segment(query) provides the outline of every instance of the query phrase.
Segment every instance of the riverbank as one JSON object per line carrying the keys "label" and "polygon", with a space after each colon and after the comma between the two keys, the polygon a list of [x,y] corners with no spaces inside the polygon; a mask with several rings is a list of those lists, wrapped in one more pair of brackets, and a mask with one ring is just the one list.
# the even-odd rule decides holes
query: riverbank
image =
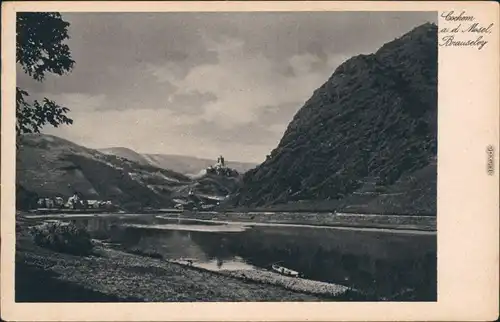
{"label": "riverbank", "polygon": [[100,243],[96,244],[93,254],[85,257],[59,253],[34,245],[25,229],[19,229],[16,246],[16,301],[39,302],[93,302],[125,301],[144,302],[226,301],[310,301],[345,300],[354,296],[344,287],[336,287],[323,290],[311,288],[300,284],[286,287],[282,280],[257,272],[242,275],[242,272],[218,273],[125,252],[107,247]]}
{"label": "riverbank", "polygon": [[[21,213],[31,215],[49,215],[72,214],[76,215],[81,214],[126,214],[127,211],[120,209],[90,208],[77,209],[61,208],[39,208],[28,211]],[[176,209],[143,209],[135,212],[139,214],[145,214],[168,213],[179,213],[183,211]]]}
{"label": "riverbank", "polygon": [[26,213],[33,215],[47,215],[70,214],[76,214],[74,215],[83,214],[115,214],[124,213],[122,210],[96,209],[87,208],[81,209],[58,208],[57,208],[37,208],[39,209],[34,209]]}
{"label": "riverbank", "polygon": [[425,232],[436,233],[437,221],[435,216],[380,215],[381,214],[358,214],[336,213],[289,213],[255,212],[242,213],[234,212],[198,212],[186,211],[182,212],[166,210],[160,210],[158,211],[127,213],[122,212],[118,213],[50,213],[43,214],[23,213],[19,213],[17,217],[36,218],[59,218],[91,216],[131,216],[152,215],[157,214],[162,218],[192,220],[197,220],[227,223],[242,223],[251,225],[268,224],[297,225],[321,227],[355,228],[362,229],[385,229],[397,231],[406,231]]}
{"label": "riverbank", "polygon": [[180,214],[163,215],[164,218],[174,218],[191,219],[211,221],[223,221],[232,222],[282,224],[320,226],[366,228],[390,229],[397,230],[409,230],[435,232],[437,225],[436,216],[417,216],[395,215],[365,214],[331,213],[298,213],[276,212],[246,212],[242,213],[236,212],[184,212]]}

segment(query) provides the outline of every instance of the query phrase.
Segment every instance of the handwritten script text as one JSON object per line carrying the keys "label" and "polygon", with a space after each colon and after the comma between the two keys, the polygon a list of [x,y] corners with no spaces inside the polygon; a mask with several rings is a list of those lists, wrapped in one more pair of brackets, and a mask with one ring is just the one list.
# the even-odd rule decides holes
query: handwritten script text
{"label": "handwritten script text", "polygon": [[440,28],[439,32],[442,36],[440,37],[439,46],[450,47],[473,47],[479,50],[483,49],[488,43],[487,37],[492,33],[492,31],[494,24],[490,23],[484,24],[480,22],[477,22],[475,17],[466,13],[465,11],[457,12],[453,11],[441,12],[441,17],[447,22],[455,23],[453,25]]}

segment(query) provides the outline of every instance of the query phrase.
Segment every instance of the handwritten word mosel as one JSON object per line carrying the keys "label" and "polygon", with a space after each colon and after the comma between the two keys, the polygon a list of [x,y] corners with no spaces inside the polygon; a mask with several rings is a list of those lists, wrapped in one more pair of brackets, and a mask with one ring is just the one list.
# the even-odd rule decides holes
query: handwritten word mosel
{"label": "handwritten word mosel", "polygon": [[474,23],[468,27],[462,29],[462,32],[477,33],[479,34],[486,33],[488,34],[492,32],[491,30],[494,24],[492,23],[491,23],[486,27],[482,26],[478,23]]}

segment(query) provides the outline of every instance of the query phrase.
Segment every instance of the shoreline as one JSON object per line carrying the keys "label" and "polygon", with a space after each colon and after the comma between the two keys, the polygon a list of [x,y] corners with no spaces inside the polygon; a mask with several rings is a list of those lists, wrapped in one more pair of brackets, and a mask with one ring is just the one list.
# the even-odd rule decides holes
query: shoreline
{"label": "shoreline", "polygon": [[253,270],[227,270],[215,271],[208,269],[187,264],[180,260],[166,260],[167,262],[184,267],[184,268],[198,270],[215,274],[234,278],[248,282],[265,285],[279,286],[291,291],[316,296],[327,299],[332,298],[341,297],[345,295],[349,292],[352,292],[361,294],[361,292],[340,284],[329,283],[306,279],[286,276],[260,268],[257,268]]}
{"label": "shoreline", "polygon": [[308,226],[315,228],[359,229],[385,229],[397,231],[431,232],[436,233],[437,229],[437,221],[436,217],[426,216],[407,216],[385,215],[361,214],[350,214],[340,213],[336,214],[328,213],[307,213],[303,214],[299,213],[244,213],[187,212],[180,214],[166,214],[160,215],[160,218],[165,218],[187,220],[199,220],[230,223],[238,223],[244,225],[254,225],[256,226],[264,224],[279,226],[292,225],[305,227]]}
{"label": "shoreline", "polygon": [[[334,224],[330,225],[326,224],[307,224],[288,222],[284,223],[276,222],[263,222],[241,221],[232,221],[230,220],[226,221],[203,219],[187,218],[183,218],[180,220],[188,221],[225,224],[230,225],[255,226],[274,227],[314,228],[333,229],[350,230],[371,231],[395,233],[435,234],[436,230],[429,230],[418,227],[406,227],[402,228],[386,225],[374,225],[370,226]],[[169,216],[156,216],[157,218],[166,219],[180,219],[179,217]],[[155,229],[154,225],[147,228]]]}

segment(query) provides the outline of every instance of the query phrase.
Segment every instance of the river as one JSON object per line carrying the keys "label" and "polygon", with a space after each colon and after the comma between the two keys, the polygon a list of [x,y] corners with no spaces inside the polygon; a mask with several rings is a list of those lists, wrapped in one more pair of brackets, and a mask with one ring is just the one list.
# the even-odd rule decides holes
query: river
{"label": "river", "polygon": [[238,222],[203,221],[171,217],[154,215],[123,215],[63,217],[57,216],[58,220],[70,221],[87,228],[93,237],[105,241],[111,246],[130,251],[148,253],[165,259],[176,260],[189,258],[194,261],[192,265],[211,270],[234,270],[262,268],[268,269],[271,264],[278,262],[284,266],[303,273],[305,278],[349,286],[384,297],[391,296],[408,290],[415,293],[419,300],[435,300],[437,284],[436,275],[436,232],[430,232],[368,228],[329,227]]}

